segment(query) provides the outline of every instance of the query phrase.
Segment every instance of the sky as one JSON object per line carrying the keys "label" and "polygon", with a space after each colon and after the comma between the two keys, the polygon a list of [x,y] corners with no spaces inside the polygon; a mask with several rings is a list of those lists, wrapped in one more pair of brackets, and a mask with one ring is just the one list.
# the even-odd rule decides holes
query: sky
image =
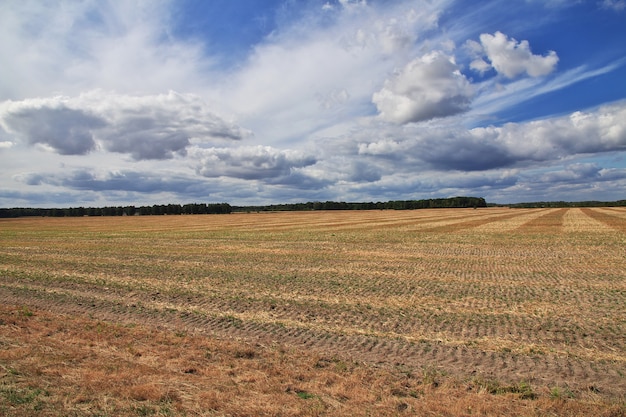
{"label": "sky", "polygon": [[318,201],[367,202],[472,196],[500,204],[535,201],[612,201],[626,198],[626,0],[323,0],[72,0],[0,0],[0,207],[88,207],[226,202],[236,206]]}

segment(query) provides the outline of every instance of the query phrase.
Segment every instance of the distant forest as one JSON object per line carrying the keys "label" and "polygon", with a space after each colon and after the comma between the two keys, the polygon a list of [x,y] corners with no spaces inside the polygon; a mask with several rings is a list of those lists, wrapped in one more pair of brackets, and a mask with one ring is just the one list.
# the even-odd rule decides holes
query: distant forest
{"label": "distant forest", "polygon": [[451,198],[430,199],[422,200],[400,200],[384,202],[354,202],[350,203],[329,201],[271,205],[263,206],[239,206],[233,207],[233,211],[238,212],[267,211],[301,211],[324,210],[382,210],[386,209],[401,210],[405,210],[431,208],[461,208],[488,207],[484,198],[476,197],[453,197]]}
{"label": "distant forest", "polygon": [[415,200],[399,200],[383,202],[336,202],[332,201],[266,205],[256,206],[232,206],[227,203],[209,203],[175,204],[144,206],[116,206],[96,208],[91,207],[49,208],[0,208],[0,218],[11,218],[31,216],[46,217],[118,216],[153,215],[212,214],[227,214],[237,212],[303,211],[326,210],[406,210],[436,208],[462,208],[497,207],[526,208],[555,208],[578,207],[607,207],[626,206],[626,200],[621,200],[610,202],[593,201],[571,202],[558,201],[554,202],[536,202],[509,204],[490,204],[480,197],[452,197],[446,198]]}
{"label": "distant forest", "polygon": [[204,203],[155,205],[138,207],[132,206],[124,206],[93,208],[76,207],[68,208],[0,208],[0,218],[32,216],[55,217],[111,216],[158,215],[205,214],[224,214],[236,212],[291,211],[336,210],[357,210],[388,209],[402,210],[430,208],[456,208],[487,207],[487,203],[483,198],[473,197],[455,197],[436,199],[357,203],[335,202],[331,201],[254,206],[232,206],[228,203],[208,204]]}
{"label": "distant forest", "polygon": [[87,208],[82,207],[70,208],[4,208],[0,209],[0,218],[33,216],[52,217],[72,217],[95,216],[122,216],[145,215],[164,215],[197,214],[226,214],[232,212],[232,208],[228,203],[211,204],[199,203],[181,205],[177,204],[158,205],[137,207],[133,206],[116,206],[96,208],[91,207]]}
{"label": "distant forest", "polygon": [[579,207],[611,207],[626,206],[626,200],[620,200],[611,202],[593,201],[569,202],[562,201],[542,202],[535,202],[521,203],[502,205],[513,208],[556,208]]}

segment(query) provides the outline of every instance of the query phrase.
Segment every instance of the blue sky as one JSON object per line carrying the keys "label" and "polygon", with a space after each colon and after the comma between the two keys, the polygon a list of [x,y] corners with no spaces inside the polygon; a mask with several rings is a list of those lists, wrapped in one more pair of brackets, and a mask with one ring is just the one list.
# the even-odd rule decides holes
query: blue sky
{"label": "blue sky", "polygon": [[379,201],[472,195],[498,203],[549,200],[614,200],[626,198],[626,0],[501,0],[474,2],[447,0],[358,0],[57,1],[4,1],[0,7],[0,207],[62,207],[203,202],[226,202],[237,205],[316,201]]}

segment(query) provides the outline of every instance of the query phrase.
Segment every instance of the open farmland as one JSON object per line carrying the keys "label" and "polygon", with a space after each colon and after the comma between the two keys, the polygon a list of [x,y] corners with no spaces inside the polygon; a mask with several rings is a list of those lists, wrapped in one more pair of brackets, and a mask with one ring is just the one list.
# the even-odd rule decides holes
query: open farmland
{"label": "open farmland", "polygon": [[392,415],[408,413],[439,415],[625,415],[626,407],[626,208],[518,209],[496,208],[400,211],[327,211],[143,217],[27,218],[0,220],[0,407],[0,415],[62,415],[74,414],[122,415],[161,414],[180,415]]}

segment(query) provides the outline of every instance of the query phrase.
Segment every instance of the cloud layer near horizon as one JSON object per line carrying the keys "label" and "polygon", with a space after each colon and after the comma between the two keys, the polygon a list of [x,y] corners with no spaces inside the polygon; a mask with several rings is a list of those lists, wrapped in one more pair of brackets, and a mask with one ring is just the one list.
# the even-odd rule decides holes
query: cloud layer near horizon
{"label": "cloud layer near horizon", "polygon": [[[164,1],[149,7],[140,2],[70,2],[59,8],[27,1],[16,9],[0,6],[3,44],[0,60],[9,75],[0,83],[0,154],[4,167],[0,206],[137,204],[162,202],[225,201],[235,204],[322,200],[362,201],[476,195],[498,202],[556,199],[618,199],[626,186],[626,100],[565,112],[558,108],[542,117],[514,121],[498,120],[498,113],[520,111],[531,98],[550,95],[625,66],[619,57],[590,68],[585,62],[560,70],[562,58],[556,46],[538,50],[521,35],[469,25],[445,25],[442,15],[454,15],[455,1],[438,0],[418,4],[400,1],[382,5],[357,1],[309,3],[298,6],[286,2],[271,31],[251,44],[245,58],[235,65],[225,60],[217,40],[182,34],[175,27],[177,4]],[[622,13],[614,3],[598,5],[598,13]],[[502,5],[494,0],[492,13]]]}

